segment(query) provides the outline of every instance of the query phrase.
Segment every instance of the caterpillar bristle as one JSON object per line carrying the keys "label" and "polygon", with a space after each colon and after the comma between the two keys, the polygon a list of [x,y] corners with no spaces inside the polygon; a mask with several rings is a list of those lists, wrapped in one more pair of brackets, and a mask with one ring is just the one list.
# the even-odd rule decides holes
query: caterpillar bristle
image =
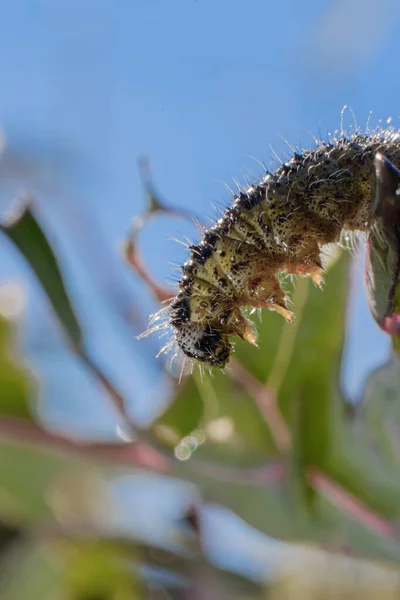
{"label": "caterpillar bristle", "polygon": [[251,155],[247,155],[248,157],[249,158],[255,161],[261,168],[264,173],[266,173],[268,170],[265,163],[262,161]]}
{"label": "caterpillar bristle", "polygon": [[275,158],[277,165],[280,166],[284,164],[281,158],[276,152],[273,147],[271,143],[270,142],[269,147],[272,153]]}

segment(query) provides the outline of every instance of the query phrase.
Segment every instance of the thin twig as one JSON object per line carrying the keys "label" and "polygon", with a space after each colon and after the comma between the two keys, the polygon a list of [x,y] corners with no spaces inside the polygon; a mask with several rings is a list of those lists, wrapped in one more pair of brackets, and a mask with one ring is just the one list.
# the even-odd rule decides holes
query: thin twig
{"label": "thin twig", "polygon": [[311,486],[318,491],[335,505],[339,507],[365,526],[376,533],[385,538],[389,538],[400,544],[400,532],[389,522],[379,515],[374,512],[368,507],[315,467],[312,467],[306,470],[306,478]]}
{"label": "thin twig", "polygon": [[113,462],[120,465],[135,466],[161,473],[167,473],[171,470],[172,458],[170,461],[150,446],[139,441],[133,441],[125,444],[117,443],[91,442],[68,438],[61,434],[48,431],[33,422],[15,418],[1,416],[0,421],[0,439],[22,444],[28,444],[67,453],[83,455],[90,459]]}
{"label": "thin twig", "polygon": [[149,274],[142,261],[137,250],[132,242],[128,241],[124,245],[122,249],[123,255],[126,261],[149,288],[159,302],[169,301],[174,296],[174,292],[160,286],[154,280]]}
{"label": "thin twig", "polygon": [[[34,422],[16,418],[2,416],[0,420],[0,441],[4,440],[21,445],[26,444],[46,450],[52,450],[81,456],[99,462],[108,462],[122,466],[143,468],[157,473],[181,475],[182,471],[179,467],[188,463],[181,463],[172,457],[167,457],[161,454],[150,445],[139,441],[109,443],[67,438],[64,434],[51,432],[42,428]],[[216,463],[199,460],[192,458],[190,462],[192,472],[220,481],[242,485],[266,485],[282,479],[285,473],[285,466],[279,461],[270,464],[239,468]]]}

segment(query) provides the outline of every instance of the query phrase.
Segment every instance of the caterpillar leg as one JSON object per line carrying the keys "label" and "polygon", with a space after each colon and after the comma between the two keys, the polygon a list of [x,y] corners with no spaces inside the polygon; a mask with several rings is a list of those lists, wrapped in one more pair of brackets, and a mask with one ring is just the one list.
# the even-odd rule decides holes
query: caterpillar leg
{"label": "caterpillar leg", "polygon": [[253,292],[252,296],[247,301],[248,304],[256,308],[265,308],[279,313],[289,322],[294,322],[294,314],[287,308],[286,301],[286,297],[276,277],[270,275],[263,278],[258,278],[249,282],[249,287]]}
{"label": "caterpillar leg", "polygon": [[272,311],[277,312],[282,315],[285,320],[290,323],[294,323],[294,314],[288,309],[284,303],[277,302],[271,301],[262,301],[257,304],[256,308],[266,308]]}
{"label": "caterpillar leg", "polygon": [[247,342],[256,347],[258,346],[257,341],[256,335],[251,323],[239,310],[234,311],[235,315],[234,317],[235,319],[233,326],[232,334],[238,335],[242,339]]}
{"label": "caterpillar leg", "polygon": [[299,264],[293,269],[287,270],[292,274],[301,275],[310,277],[313,282],[318,288],[323,289],[323,270],[322,266],[318,264],[312,265],[303,264]]}
{"label": "caterpillar leg", "polygon": [[285,265],[285,269],[292,274],[310,277],[314,284],[321,289],[323,289],[323,269],[320,257],[320,248],[317,242],[311,243],[309,240],[296,260],[292,263],[290,262]]}
{"label": "caterpillar leg", "polygon": [[283,316],[286,321],[290,323],[294,323],[294,314],[289,310],[288,310],[286,306],[281,304],[274,303],[267,306],[270,310],[277,312]]}

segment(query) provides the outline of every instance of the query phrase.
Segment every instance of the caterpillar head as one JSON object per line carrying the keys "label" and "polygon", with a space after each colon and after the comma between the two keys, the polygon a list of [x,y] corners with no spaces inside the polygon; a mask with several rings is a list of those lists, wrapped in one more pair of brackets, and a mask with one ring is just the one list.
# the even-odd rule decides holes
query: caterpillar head
{"label": "caterpillar head", "polygon": [[210,367],[223,368],[228,362],[233,346],[229,341],[227,335],[218,328],[208,323],[202,324],[187,322],[175,328],[176,342],[184,354],[188,357]]}

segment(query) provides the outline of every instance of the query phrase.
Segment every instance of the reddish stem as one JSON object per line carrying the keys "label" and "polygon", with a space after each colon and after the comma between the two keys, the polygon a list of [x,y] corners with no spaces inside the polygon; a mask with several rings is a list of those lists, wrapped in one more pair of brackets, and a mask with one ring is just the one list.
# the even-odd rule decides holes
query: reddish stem
{"label": "reddish stem", "polygon": [[319,492],[334,504],[349,514],[369,529],[383,537],[389,538],[400,544],[400,533],[393,526],[393,525],[380,516],[375,513],[358,499],[344,489],[315,467],[310,467],[306,473],[306,478],[311,486]]}

